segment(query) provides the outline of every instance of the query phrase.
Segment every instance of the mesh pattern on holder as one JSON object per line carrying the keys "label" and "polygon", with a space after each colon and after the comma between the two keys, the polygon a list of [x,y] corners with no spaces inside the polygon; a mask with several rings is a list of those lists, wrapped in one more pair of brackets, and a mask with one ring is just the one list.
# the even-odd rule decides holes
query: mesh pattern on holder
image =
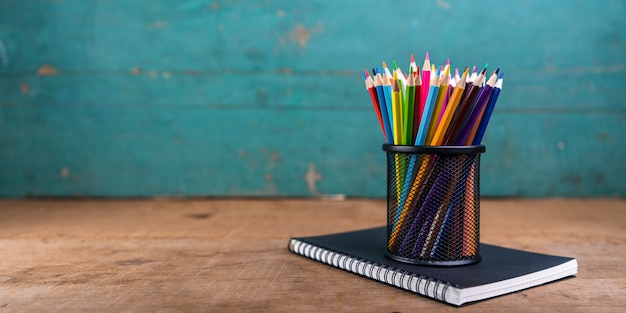
{"label": "mesh pattern on holder", "polygon": [[480,153],[484,150],[484,146],[475,146],[483,149],[473,153],[458,153],[453,151],[454,147],[446,147],[452,154],[446,151],[434,153],[387,152],[387,256],[396,260],[409,263],[428,265],[450,266],[471,264],[479,261],[479,220],[480,196],[479,189]]}

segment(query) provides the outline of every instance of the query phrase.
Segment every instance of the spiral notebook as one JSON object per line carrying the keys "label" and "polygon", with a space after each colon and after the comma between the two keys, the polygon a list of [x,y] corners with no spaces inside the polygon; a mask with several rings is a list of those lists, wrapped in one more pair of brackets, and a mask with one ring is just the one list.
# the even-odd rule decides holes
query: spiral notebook
{"label": "spiral notebook", "polygon": [[472,265],[448,268],[413,265],[392,260],[384,256],[386,241],[386,226],[319,236],[291,238],[287,247],[291,252],[334,267],[440,301],[457,306],[502,295],[536,286],[571,276],[576,276],[578,267],[576,259],[572,258],[530,252],[481,243],[480,248],[481,262]]}

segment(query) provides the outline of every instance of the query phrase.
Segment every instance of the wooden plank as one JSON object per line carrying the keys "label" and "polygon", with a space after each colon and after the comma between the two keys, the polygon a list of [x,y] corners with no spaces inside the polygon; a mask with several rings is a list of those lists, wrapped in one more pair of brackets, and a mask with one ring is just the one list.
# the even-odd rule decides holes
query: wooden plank
{"label": "wooden plank", "polygon": [[[344,194],[352,196],[385,196],[386,163],[381,147],[382,137],[373,113],[367,110],[351,112],[349,123],[344,111],[264,110],[215,110],[195,108],[151,108],[148,115],[144,109],[117,107],[85,107],[66,110],[52,105],[32,107],[7,107],[0,113],[0,145],[12,148],[0,150],[1,196],[85,196],[292,195]],[[618,141],[626,130],[625,115],[571,114],[566,119],[557,114],[501,114],[493,118],[491,128],[485,139],[487,149],[482,162],[482,195],[548,196],[557,194],[571,196],[618,196],[626,193],[622,178],[626,175],[623,163],[626,151]]]}
{"label": "wooden plank", "polygon": [[[0,201],[0,246],[3,252],[0,262],[0,312],[57,312],[80,311],[116,312],[192,311],[197,312],[321,312],[404,312],[408,310],[422,311],[455,312],[459,309],[363,278],[289,253],[286,247],[289,237],[323,234],[384,225],[384,201],[359,200],[341,201],[281,200],[267,201],[233,200],[223,201],[6,201]],[[611,312],[626,305],[625,285],[626,273],[622,265],[626,253],[622,247],[626,244],[626,213],[624,200],[499,200],[481,201],[481,238],[484,242],[537,252],[576,257],[580,273],[575,277],[469,305],[462,308],[464,312]]]}
{"label": "wooden plank", "polygon": [[[623,67],[623,38],[625,3],[615,0],[602,2],[580,1],[571,6],[542,1],[528,1],[521,5],[513,5],[493,0],[483,2],[481,7],[469,2],[460,3],[399,1],[394,3],[400,10],[394,10],[384,3],[337,2],[313,1],[303,4],[283,0],[268,2],[258,0],[241,3],[234,1],[199,1],[177,2],[138,0],[130,4],[122,0],[112,0],[102,4],[92,1],[67,0],[63,1],[6,1],[1,4],[0,19],[5,21],[0,33],[12,62],[1,71],[18,72],[34,72],[43,64],[48,63],[63,71],[112,70],[126,71],[138,67],[157,70],[190,69],[226,69],[237,70],[289,68],[296,70],[358,70],[384,60],[408,61],[409,53],[421,54],[430,49],[435,64],[442,64],[447,57],[463,65],[490,63],[495,66],[528,70],[597,67],[602,68]],[[559,12],[549,20],[536,12]],[[440,32],[423,31],[436,25]],[[466,36],[470,32],[481,36]]]}
{"label": "wooden plank", "polygon": [[[395,60],[404,68],[411,52],[419,58],[429,49],[436,65],[451,57],[454,66],[491,64],[490,68],[501,67],[506,73],[505,86],[485,142],[489,149],[483,160],[483,195],[512,196],[622,196],[626,194],[624,158],[626,147],[617,141],[625,131],[626,91],[621,87],[626,79],[623,57],[626,4],[622,1],[578,2],[570,7],[547,1],[530,1],[513,5],[490,0],[477,7],[472,3],[398,1],[393,4],[405,10],[392,10],[384,3],[310,1],[304,4],[287,1],[189,1],[178,3],[145,0],[128,1],[2,1],[0,7],[0,108],[0,197],[94,195],[98,196],[205,195],[290,195],[341,194],[384,197],[385,164],[380,148],[381,137],[360,76],[360,70]],[[421,31],[436,24],[440,32]],[[549,19],[535,12],[556,12]]]}
{"label": "wooden plank", "polygon": [[[109,74],[69,73],[61,72],[54,76],[12,75],[0,78],[2,97],[0,107],[10,105],[41,105],[54,104],[67,107],[96,106],[130,106],[148,109],[154,106],[165,106],[173,108],[191,106],[216,108],[221,109],[271,107],[279,109],[286,108],[361,110],[373,110],[369,97],[365,91],[362,75],[356,72],[334,73],[315,72],[311,73],[296,73],[278,70],[270,73],[225,73],[221,71],[205,72],[181,71],[151,71],[134,74],[129,71],[122,73]],[[501,96],[498,101],[498,110],[508,110],[512,112],[529,113],[553,112],[562,114],[599,111],[626,115],[626,105],[621,99],[626,98],[626,91],[619,87],[626,78],[626,71],[610,73],[580,73],[564,76],[560,73],[540,72],[530,81],[526,72],[505,70],[507,74]],[[580,81],[589,82],[581,86]]]}

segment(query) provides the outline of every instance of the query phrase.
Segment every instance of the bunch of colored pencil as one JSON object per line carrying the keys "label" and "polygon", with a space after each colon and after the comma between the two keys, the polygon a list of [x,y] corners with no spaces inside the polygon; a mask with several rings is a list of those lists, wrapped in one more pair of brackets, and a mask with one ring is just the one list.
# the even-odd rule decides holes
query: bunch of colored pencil
{"label": "bunch of colored pencil", "polygon": [[[364,76],[366,86],[387,143],[394,145],[437,146],[465,146],[480,145],[503,84],[503,74],[496,70],[487,78],[487,66],[480,72],[466,68],[460,76],[457,68],[452,76],[449,60],[438,68],[431,64],[427,52],[421,72],[412,55],[407,76],[394,64],[391,72],[383,61],[383,70],[374,67],[372,75],[365,69]],[[396,192],[389,202],[391,235],[388,241],[388,250],[402,252],[404,257],[427,259],[447,248],[437,243],[448,240],[446,230],[455,228],[461,237],[477,233],[477,219],[473,219],[472,204],[475,196],[470,194],[475,175],[475,163],[465,155],[460,158],[466,169],[462,177],[451,176],[448,170],[438,165],[445,161],[437,155],[411,156],[405,157],[396,153],[389,162],[393,173],[390,184]],[[458,255],[446,255],[451,258],[475,255],[478,242],[477,238],[464,238]],[[460,213],[466,216],[462,226],[451,227],[442,220],[454,220],[451,215]],[[440,199],[435,199],[433,194],[444,194]],[[467,201],[451,201],[464,197]]]}
{"label": "bunch of colored pencil", "polygon": [[421,72],[412,55],[407,76],[394,62],[392,72],[383,61],[383,71],[375,67],[371,76],[368,70],[364,71],[365,84],[387,143],[397,145],[415,145],[434,146],[449,145],[464,146],[480,144],[502,86],[504,73],[499,73],[499,68],[487,77],[487,66],[477,74],[475,65],[471,73],[467,67],[461,76],[457,68],[452,75],[449,59],[437,69],[430,61],[429,54],[426,54]]}

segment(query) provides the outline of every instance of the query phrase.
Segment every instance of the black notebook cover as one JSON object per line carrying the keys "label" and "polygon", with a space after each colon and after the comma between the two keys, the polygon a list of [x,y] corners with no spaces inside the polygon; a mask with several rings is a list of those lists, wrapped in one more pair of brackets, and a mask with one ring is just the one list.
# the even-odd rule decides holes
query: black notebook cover
{"label": "black notebook cover", "polygon": [[326,235],[296,238],[290,239],[289,250],[295,253],[329,265],[347,270],[354,273],[452,304],[459,305],[531,287],[577,274],[577,261],[572,258],[535,253],[485,244],[480,244],[480,253],[482,260],[476,264],[456,267],[438,267],[414,265],[391,260],[385,256],[386,238],[386,226],[374,228]]}

